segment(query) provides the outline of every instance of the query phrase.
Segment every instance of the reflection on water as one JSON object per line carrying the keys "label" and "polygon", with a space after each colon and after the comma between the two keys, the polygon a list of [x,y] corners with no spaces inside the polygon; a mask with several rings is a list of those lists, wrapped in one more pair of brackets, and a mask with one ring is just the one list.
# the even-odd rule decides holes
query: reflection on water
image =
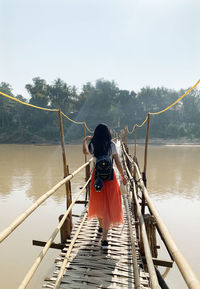
{"label": "reflection on water", "polygon": [[[153,200],[178,245],[181,249],[196,273],[200,276],[200,257],[199,248],[200,230],[198,225],[200,220],[200,212],[199,208],[200,202],[200,147],[188,147],[176,146],[172,147],[162,146],[150,146],[148,152],[147,186]],[[62,152],[60,146],[9,145],[0,145],[0,166],[1,170],[0,179],[0,231],[4,228],[43,194],[63,178]],[[12,289],[17,287],[42,248],[31,246],[32,239],[46,241],[58,223],[58,218],[65,210],[65,192],[64,188],[58,191],[35,212],[8,238],[0,246],[0,256],[1,280],[2,288]],[[59,251],[51,249],[43,261],[36,275],[28,287],[29,289],[40,288],[44,277],[49,276],[53,266],[53,259],[58,256]],[[67,160],[71,173],[85,162],[80,145],[66,145]],[[171,288],[186,288],[176,269],[170,271],[166,279]],[[84,182],[84,170],[72,180],[72,192],[77,193]],[[143,157],[144,147],[137,146],[137,154],[142,171],[143,165]],[[80,206],[76,205],[74,213],[80,213]],[[130,146],[130,154],[133,150],[133,146]],[[166,255],[161,249],[160,255]],[[12,278],[8,278],[12,270]],[[59,236],[55,241],[59,242]]]}
{"label": "reflection on water", "polygon": [[[147,178],[147,185],[152,194],[156,195],[157,198],[167,198],[171,195],[177,194],[181,197],[192,199],[199,199],[200,197],[199,184],[200,186],[200,147],[182,146],[149,146],[148,155]],[[144,147],[138,147],[138,152],[139,160],[143,160]],[[130,151],[132,154],[133,150],[133,146],[131,146]],[[141,166],[141,170],[144,168]]]}
{"label": "reflection on water", "polygon": [[[0,188],[0,194],[5,196],[14,191],[24,191],[28,199],[36,200],[39,197],[50,188],[63,178],[64,172],[63,174],[62,155],[60,146],[42,146],[20,145],[1,145],[0,148],[1,165]],[[80,150],[80,146],[73,146],[66,146],[67,162],[69,165],[70,171],[73,171],[80,166],[84,162],[84,158]],[[84,179],[84,171],[78,175],[80,176],[73,179],[77,187]],[[58,194],[52,197],[57,201],[62,201],[64,194]]]}

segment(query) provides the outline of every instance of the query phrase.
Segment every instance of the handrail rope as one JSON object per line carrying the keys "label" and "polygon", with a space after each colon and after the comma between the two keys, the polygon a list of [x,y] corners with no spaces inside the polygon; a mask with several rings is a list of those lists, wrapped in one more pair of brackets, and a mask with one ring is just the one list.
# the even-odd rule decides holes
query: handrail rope
{"label": "handrail rope", "polygon": [[26,218],[42,204],[48,198],[58,190],[59,188],[70,180],[84,168],[94,159],[92,157],[89,161],[80,167],[68,176],[58,183],[47,192],[40,197],[27,209],[8,226],[1,232],[0,233],[0,243],[10,235]]}
{"label": "handrail rope", "polygon": [[140,172],[138,166],[134,160],[128,155],[124,148],[124,145],[122,145],[123,150],[125,154],[131,163],[133,164],[136,169],[137,173],[139,177],[140,186],[143,192],[146,201],[156,221],[158,227],[162,235],[162,236],[166,243],[168,248],[184,279],[188,286],[188,288],[195,289],[199,289],[200,287],[200,282],[187,261],[181,252],[178,248],[167,227],[163,221],[160,215],[155,206],[152,202],[149,196],[149,194],[145,186]]}
{"label": "handrail rope", "polygon": [[193,86],[180,97],[173,103],[166,108],[160,111],[156,112],[148,112],[152,115],[157,115],[162,113],[168,110],[176,104],[182,99],[197,86],[200,82],[200,80],[198,80],[196,84]]}
{"label": "handrail rope", "polygon": [[137,124],[134,125],[132,131],[129,131],[129,130],[127,125],[127,130],[128,134],[132,134],[134,131],[136,127],[141,128],[146,122],[148,118],[148,113],[145,119],[142,123],[142,124],[139,125]]}
{"label": "handrail rope", "polygon": [[81,190],[74,199],[59,223],[51,235],[49,239],[46,243],[46,244],[39,254],[35,261],[29,270],[22,282],[18,288],[18,289],[22,289],[26,288],[28,284],[32,278],[35,272],[43,259],[54,240],[64,223],[72,208],[80,196],[83,192],[90,181],[91,179],[91,177],[90,177]]}
{"label": "handrail rope", "polygon": [[4,93],[0,92],[0,94],[8,98],[18,102],[24,105],[28,106],[42,110],[51,111],[58,111],[58,109],[50,109],[41,107],[31,104],[24,102],[14,97],[12,97]]}
{"label": "handrail rope", "polygon": [[136,127],[142,127],[146,122],[148,118],[148,114],[155,115],[161,114],[162,113],[170,109],[171,108],[181,100],[190,92],[200,83],[200,80],[198,80],[194,86],[193,86],[180,97],[174,102],[170,105],[164,109],[160,111],[156,112],[148,112],[147,116],[146,117],[146,118],[141,125],[137,125],[137,124],[134,125],[132,130],[130,132],[127,125],[127,132],[130,134],[132,134],[134,131]]}
{"label": "handrail rope", "polygon": [[[0,91],[0,94],[10,99],[18,102],[24,105],[32,107],[38,109],[48,111],[55,111],[53,112],[57,111],[58,113],[59,109],[51,109],[38,106],[28,103],[22,101],[14,97],[8,95]],[[76,124],[78,124],[85,125],[85,126],[89,132],[93,133],[94,132],[90,130],[87,125],[86,122],[81,122],[75,121],[73,120],[61,111],[62,115],[70,121]]]}
{"label": "handrail rope", "polygon": [[70,121],[75,124],[79,124],[84,125],[86,126],[87,129],[87,127],[86,122],[80,122],[72,120],[72,119],[61,111],[61,114]]}

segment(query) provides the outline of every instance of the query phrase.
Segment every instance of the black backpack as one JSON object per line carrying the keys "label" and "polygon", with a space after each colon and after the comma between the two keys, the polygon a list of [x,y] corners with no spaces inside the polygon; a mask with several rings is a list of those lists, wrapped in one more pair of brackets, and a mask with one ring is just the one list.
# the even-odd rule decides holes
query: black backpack
{"label": "black backpack", "polygon": [[111,158],[107,155],[103,155],[96,158],[95,170],[94,174],[94,178],[96,181],[94,185],[94,186],[97,191],[101,191],[104,185],[103,182],[106,181],[113,180],[114,175],[113,164]]}

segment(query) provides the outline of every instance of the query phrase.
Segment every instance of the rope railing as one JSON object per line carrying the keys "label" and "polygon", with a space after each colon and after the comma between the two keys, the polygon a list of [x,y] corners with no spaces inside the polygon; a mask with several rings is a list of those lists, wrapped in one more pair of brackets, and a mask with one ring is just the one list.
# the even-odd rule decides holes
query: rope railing
{"label": "rope railing", "polygon": [[64,215],[56,228],[52,234],[44,247],[38,256],[35,261],[26,275],[24,279],[18,288],[18,289],[22,289],[26,288],[28,284],[32,278],[37,269],[47,252],[54,240],[64,223],[72,208],[78,199],[85,189],[89,182],[91,178],[90,177],[81,190],[78,194],[74,199]]}
{"label": "rope railing", "polygon": [[38,106],[28,103],[22,101],[14,97],[8,95],[2,92],[0,92],[1,95],[5,96],[5,97],[20,103],[27,106],[42,110],[49,111],[58,111],[58,109],[50,109]]}
{"label": "rope railing", "polygon": [[130,132],[127,126],[127,130],[128,134],[132,134],[136,128],[136,127],[141,128],[146,122],[148,118],[148,115],[158,115],[163,113],[171,108],[175,105],[180,101],[196,87],[197,87],[197,86],[200,82],[200,81],[199,79],[196,83],[181,96],[175,101],[170,105],[164,109],[160,111],[156,112],[148,112],[146,117],[144,121],[143,120],[142,124],[138,125],[139,124],[134,124],[134,125],[131,131]]}
{"label": "rope railing", "polygon": [[92,157],[89,161],[80,167],[68,176],[58,183],[52,188],[47,192],[44,194],[35,202],[24,212],[18,217],[6,228],[1,232],[0,233],[0,243],[8,237],[24,220],[34,211],[45,201],[52,195],[62,186],[69,181],[83,169],[87,166],[92,162],[93,158]]}
{"label": "rope railing", "polygon": [[[58,109],[54,109],[46,108],[38,106],[28,103],[27,103],[16,98],[8,95],[0,91],[0,94],[4,96],[5,97],[20,103],[27,106],[41,110],[48,111],[57,112],[60,110]],[[61,112],[63,116],[71,122],[75,124],[81,125],[85,126],[90,133],[93,133],[92,129],[91,131],[90,129],[87,125],[85,121],[79,122],[72,119],[68,116],[62,112]]]}
{"label": "rope railing", "polygon": [[149,208],[151,213],[155,219],[157,225],[159,229],[160,233],[166,244],[168,248],[184,279],[190,289],[199,289],[200,287],[200,282],[193,271],[191,267],[183,255],[178,248],[169,231],[167,227],[163,221],[155,206],[152,202],[149,196],[149,194],[145,186],[139,169],[138,166],[134,160],[129,156],[124,148],[124,146],[121,147],[123,147],[123,151],[128,159],[133,164],[136,169],[137,174],[139,178],[138,181],[142,190],[145,200]]}

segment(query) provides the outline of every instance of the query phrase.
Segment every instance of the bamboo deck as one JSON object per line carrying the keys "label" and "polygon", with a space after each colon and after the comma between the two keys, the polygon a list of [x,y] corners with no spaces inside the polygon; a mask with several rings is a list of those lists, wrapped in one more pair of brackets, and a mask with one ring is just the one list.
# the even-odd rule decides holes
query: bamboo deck
{"label": "bamboo deck", "polygon": [[[123,197],[124,224],[110,230],[109,232],[108,239],[109,245],[108,250],[103,250],[101,247],[101,233],[98,233],[98,221],[94,219],[89,221],[86,217],[80,232],[67,261],[64,274],[59,288],[62,289],[70,288],[76,289],[85,288],[89,289],[100,288],[135,288],[133,269],[133,263],[131,251],[131,246],[127,214],[124,203],[126,196]],[[70,239],[66,244],[65,248],[61,252],[60,257],[55,260],[55,270],[52,277],[44,280],[43,288],[54,288],[60,269],[65,258],[66,253],[70,245]],[[149,275],[144,270],[137,242],[135,243],[140,279],[140,288],[150,289],[149,280]],[[73,238],[85,214],[85,211],[74,226],[71,238]],[[133,216],[131,214],[131,219],[133,231],[135,235],[135,221]]]}

